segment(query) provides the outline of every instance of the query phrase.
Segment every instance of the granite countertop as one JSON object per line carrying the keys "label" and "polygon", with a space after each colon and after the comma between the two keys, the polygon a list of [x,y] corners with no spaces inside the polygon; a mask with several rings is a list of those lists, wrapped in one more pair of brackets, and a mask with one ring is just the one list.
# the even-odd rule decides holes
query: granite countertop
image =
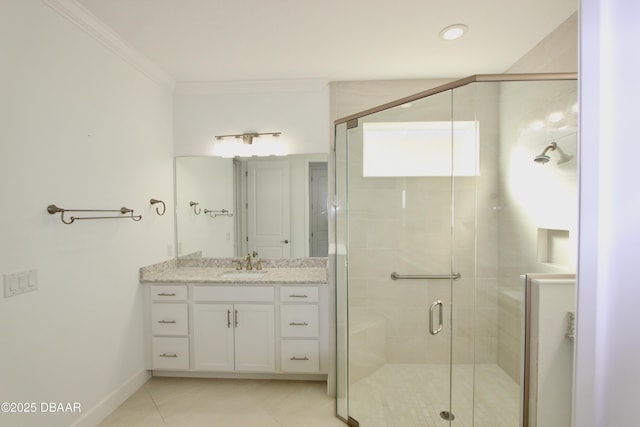
{"label": "granite countertop", "polygon": [[172,260],[140,268],[140,283],[195,283],[258,284],[290,283],[303,284],[328,284],[326,258],[314,259],[263,260],[263,270],[236,270],[233,263],[234,259],[204,258],[191,258]]}

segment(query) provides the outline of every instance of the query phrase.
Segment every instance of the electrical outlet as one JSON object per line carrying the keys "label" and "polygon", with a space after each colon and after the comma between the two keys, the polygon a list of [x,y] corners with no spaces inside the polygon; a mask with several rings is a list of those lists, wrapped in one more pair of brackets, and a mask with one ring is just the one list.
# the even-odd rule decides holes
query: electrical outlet
{"label": "electrical outlet", "polygon": [[5,274],[3,275],[4,289],[4,297],[7,298],[28,292],[34,291],[38,289],[37,270],[30,270],[21,272]]}

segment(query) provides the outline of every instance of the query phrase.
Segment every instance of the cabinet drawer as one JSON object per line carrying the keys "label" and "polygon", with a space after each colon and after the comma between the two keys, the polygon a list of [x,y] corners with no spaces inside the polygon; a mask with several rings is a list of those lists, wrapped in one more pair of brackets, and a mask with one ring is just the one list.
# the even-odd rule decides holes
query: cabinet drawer
{"label": "cabinet drawer", "polygon": [[156,303],[151,306],[152,335],[188,335],[188,308],[187,304],[170,304]]}
{"label": "cabinet drawer", "polygon": [[319,344],[317,340],[281,340],[281,370],[284,372],[301,372],[314,373],[319,372]]}
{"label": "cabinet drawer", "polygon": [[186,285],[151,285],[151,301],[183,301],[187,299],[187,289]]}
{"label": "cabinet drawer", "polygon": [[180,370],[185,369],[189,369],[189,349],[188,338],[184,337],[152,337],[152,357],[153,369],[175,369]]}
{"label": "cabinet drawer", "polygon": [[280,301],[285,302],[318,302],[318,287],[300,286],[282,286],[280,289]]}
{"label": "cabinet drawer", "polygon": [[272,286],[248,286],[240,284],[232,286],[218,286],[206,285],[194,286],[193,293],[193,297],[194,301],[236,302],[273,302],[274,298],[274,290]]}
{"label": "cabinet drawer", "polygon": [[286,337],[318,337],[319,332],[318,309],[318,305],[283,305],[280,309],[281,332],[281,336]]}

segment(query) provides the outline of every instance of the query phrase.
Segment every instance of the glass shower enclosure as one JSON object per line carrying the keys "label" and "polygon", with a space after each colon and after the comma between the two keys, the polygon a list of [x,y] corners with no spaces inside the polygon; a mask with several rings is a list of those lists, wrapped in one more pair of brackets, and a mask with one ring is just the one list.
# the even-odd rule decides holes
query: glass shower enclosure
{"label": "glass shower enclosure", "polygon": [[529,415],[532,385],[540,381],[531,377],[526,282],[523,277],[529,273],[574,275],[577,222],[577,87],[575,74],[531,75],[475,75],[335,122],[335,193],[332,199],[334,226],[337,345],[337,414],[349,424],[370,427],[446,426],[535,427],[535,416]]}

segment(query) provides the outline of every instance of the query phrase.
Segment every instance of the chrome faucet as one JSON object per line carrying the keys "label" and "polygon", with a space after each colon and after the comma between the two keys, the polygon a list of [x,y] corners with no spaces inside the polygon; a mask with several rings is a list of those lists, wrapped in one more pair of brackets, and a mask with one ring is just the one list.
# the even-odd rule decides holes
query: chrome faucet
{"label": "chrome faucet", "polygon": [[246,263],[245,269],[248,270],[253,270],[253,267],[251,261],[251,254],[247,254],[244,258],[244,260]]}

